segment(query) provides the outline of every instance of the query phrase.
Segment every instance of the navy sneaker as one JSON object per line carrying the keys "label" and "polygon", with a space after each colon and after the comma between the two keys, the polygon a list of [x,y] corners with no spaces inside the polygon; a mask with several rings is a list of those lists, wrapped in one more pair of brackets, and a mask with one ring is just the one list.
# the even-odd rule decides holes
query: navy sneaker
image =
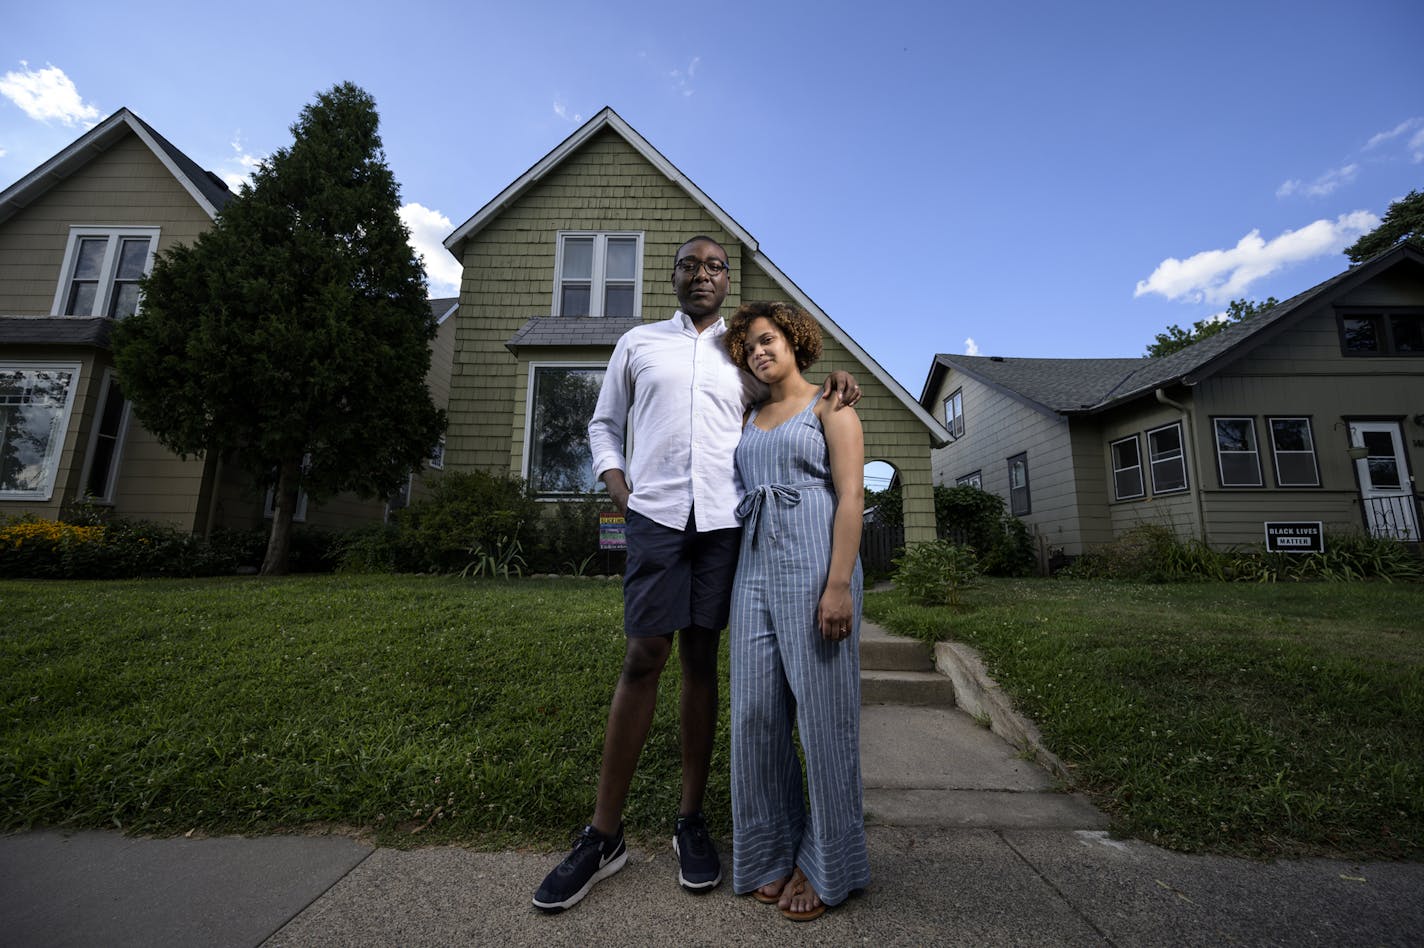
{"label": "navy sneaker", "polygon": [[628,860],[621,823],[616,835],[610,836],[601,833],[589,824],[575,838],[572,851],[544,880],[532,900],[536,907],[550,913],[562,911],[573,906],[586,896],[595,883],[619,871]]}
{"label": "navy sneaker", "polygon": [[675,852],[679,860],[679,883],[690,891],[700,893],[709,891],[720,883],[722,876],[720,860],[707,830],[704,815],[700,811],[677,819],[673,844]]}

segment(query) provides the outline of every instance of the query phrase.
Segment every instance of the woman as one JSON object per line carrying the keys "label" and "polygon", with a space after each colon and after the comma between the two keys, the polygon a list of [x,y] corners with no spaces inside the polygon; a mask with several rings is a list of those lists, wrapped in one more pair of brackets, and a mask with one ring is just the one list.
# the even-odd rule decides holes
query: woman
{"label": "woman", "polygon": [[[809,922],[869,882],[859,752],[859,626],[863,583],[858,554],[863,508],[864,433],[854,410],[833,410],[801,373],[821,356],[820,327],[804,312],[786,303],[745,303],[732,317],[726,337],[731,358],[769,386],[768,400],[749,412],[736,455],[736,470],[744,495],[737,512],[744,528],[731,611],[732,773],[734,832],[733,880],[735,891],[778,906],[789,919]],[[791,734],[797,726],[806,761],[809,807],[803,794],[800,765]]]}

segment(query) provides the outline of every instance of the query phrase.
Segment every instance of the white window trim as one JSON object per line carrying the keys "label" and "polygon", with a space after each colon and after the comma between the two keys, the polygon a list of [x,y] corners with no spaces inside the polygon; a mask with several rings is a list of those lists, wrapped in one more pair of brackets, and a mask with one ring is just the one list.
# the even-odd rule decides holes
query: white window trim
{"label": "white window trim", "polygon": [[[1319,459],[1317,455],[1312,421],[1310,416],[1290,415],[1292,416],[1266,416],[1266,426],[1270,434],[1274,474],[1277,488],[1304,488],[1321,486]],[[1277,449],[1273,423],[1277,421],[1300,421],[1305,423],[1311,446],[1309,451],[1288,450],[1282,451]],[[1314,481],[1310,483],[1282,483],[1279,457],[1283,455],[1310,455],[1315,473]]]}
{"label": "white window trim", "polygon": [[[531,483],[531,465],[535,382],[538,368],[590,369],[608,371],[607,361],[540,361],[529,363],[527,372],[523,443],[521,465],[521,476],[527,485]],[[537,500],[559,501],[570,495],[549,494],[536,496]],[[598,481],[595,486],[595,491],[605,491],[602,481]]]}
{"label": "white window trim", "polygon": [[[1142,446],[1138,433],[1112,440],[1109,445],[1109,463],[1112,474],[1114,497],[1116,501],[1139,499],[1146,496],[1146,478],[1143,471]],[[1133,466],[1120,468],[1116,467],[1116,454],[1114,450],[1117,445],[1127,441],[1133,441],[1136,447],[1137,459],[1137,464]],[[1137,494],[1118,494],[1117,474],[1136,469],[1141,488]]]}
{"label": "white window trim", "polygon": [[[82,226],[72,225],[69,230],[69,236],[60,272],[60,277],[52,305],[51,316],[71,315],[77,317],[93,317],[106,315],[112,293],[121,237],[149,237],[149,247],[144,269],[145,275],[151,272],[161,228],[154,226],[120,227],[110,226]],[[80,239],[102,237],[108,239],[104,260],[100,269],[99,286],[92,311],[87,314],[65,314],[64,310],[73,276]]]}
{"label": "white window trim", "polygon": [[[102,422],[115,374],[114,369],[110,368],[104,371],[96,404],[86,457],[80,475],[79,484],[87,488],[99,441]],[[120,461],[131,419],[131,402],[125,398],[116,436],[109,470],[102,494],[93,497],[94,501],[101,504],[112,504],[120,466]]]}
{"label": "white window trim", "polygon": [[[963,402],[963,391],[962,387],[945,397],[943,401],[945,416],[945,427],[949,434],[951,442],[964,436],[965,424]],[[956,407],[954,415],[951,419],[950,410],[951,403]]]}
{"label": "white window trim", "polygon": [[570,237],[595,237],[590,289],[589,317],[603,317],[604,295],[601,290],[605,287],[606,272],[606,250],[608,238],[636,238],[635,271],[633,279],[633,318],[641,318],[641,294],[643,279],[644,231],[612,231],[562,230],[557,232],[553,287],[553,299],[551,313],[555,316],[562,316],[562,303],[563,263],[565,240]]}
{"label": "white window trim", "polygon": [[[1257,488],[1264,487],[1264,475],[1260,456],[1259,439],[1255,426],[1255,419],[1251,416],[1219,416],[1212,419],[1212,425],[1214,444],[1214,451],[1216,455],[1219,483],[1222,488]],[[1253,447],[1252,451],[1223,451],[1217,426],[1222,422],[1233,422],[1242,421],[1249,423]],[[1255,457],[1256,478],[1255,482],[1227,483],[1223,455],[1251,455]]]}
{"label": "white window trim", "polygon": [[82,380],[82,366],[76,363],[30,362],[29,361],[0,361],[0,369],[68,371],[72,373],[63,410],[55,435],[55,444],[47,457],[42,488],[28,491],[0,490],[0,500],[21,500],[46,502],[52,499],[55,490],[60,459],[63,453],[73,409]]}
{"label": "white window trim", "polygon": [[[1185,449],[1186,445],[1181,422],[1175,422],[1150,429],[1146,433],[1147,465],[1151,480],[1153,495],[1167,495],[1185,492],[1190,489],[1190,479],[1186,461]],[[1179,461],[1181,466],[1183,486],[1178,488],[1158,489],[1155,462],[1152,456],[1152,434],[1172,428],[1177,429],[1178,436],[1179,452],[1175,459]],[[1169,457],[1162,460],[1173,460]]]}
{"label": "white window trim", "polygon": [[982,490],[982,468],[969,473],[960,477],[956,478],[956,486],[971,486]]}
{"label": "white window trim", "polygon": [[428,465],[431,470],[443,471],[446,445],[446,435],[440,435],[437,442],[428,459]]}

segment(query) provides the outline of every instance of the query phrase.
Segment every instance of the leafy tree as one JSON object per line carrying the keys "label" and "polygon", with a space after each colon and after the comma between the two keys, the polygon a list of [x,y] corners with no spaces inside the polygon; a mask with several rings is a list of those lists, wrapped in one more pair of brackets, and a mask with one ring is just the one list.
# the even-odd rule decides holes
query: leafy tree
{"label": "leafy tree", "polygon": [[292,516],[301,489],[316,501],[345,490],[369,497],[389,495],[428,456],[445,422],[424,385],[436,326],[428,308],[422,269],[398,217],[399,189],[384,159],[373,98],[347,82],[318,95],[292,127],[293,143],[276,151],[196,242],[163,253],[143,285],[143,307],[116,326],[113,351],[124,388],[142,422],[165,446],[184,457],[215,454],[245,471],[259,490],[275,483],[275,514],[262,569],[264,575],[285,572]]}
{"label": "leafy tree", "polygon": [[1223,331],[1230,325],[1256,316],[1274,307],[1279,302],[1273,297],[1268,297],[1263,303],[1243,299],[1231,301],[1223,318],[1209,318],[1196,321],[1190,329],[1185,329],[1175,324],[1168,326],[1165,332],[1157,334],[1154,342],[1148,346],[1145,353],[1148,357],[1157,358],[1169,355]]}
{"label": "leafy tree", "polygon": [[1409,194],[1397,201],[1391,203],[1379,226],[1361,237],[1344,252],[1353,264],[1358,264],[1402,242],[1408,243],[1424,251],[1424,192],[1411,190]]}

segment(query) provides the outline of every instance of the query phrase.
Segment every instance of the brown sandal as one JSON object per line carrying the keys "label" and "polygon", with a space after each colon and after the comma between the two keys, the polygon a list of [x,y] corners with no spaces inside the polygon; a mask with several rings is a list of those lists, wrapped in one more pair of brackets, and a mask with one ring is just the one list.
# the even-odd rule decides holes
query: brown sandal
{"label": "brown sandal", "polygon": [[[794,871],[792,876],[785,885],[790,887],[790,894],[793,898],[809,892],[816,897],[818,904],[805,911],[794,911],[788,907],[781,909],[782,914],[788,919],[798,922],[808,922],[820,918],[826,911],[827,907],[813,890],[804,874],[798,867]],[[787,894],[783,888],[783,896]]]}
{"label": "brown sandal", "polygon": [[751,892],[754,899],[762,904],[771,905],[775,905],[779,903],[782,893],[790,880],[789,876],[779,880],[780,885],[774,894],[769,894],[764,891],[766,886],[759,887]]}

